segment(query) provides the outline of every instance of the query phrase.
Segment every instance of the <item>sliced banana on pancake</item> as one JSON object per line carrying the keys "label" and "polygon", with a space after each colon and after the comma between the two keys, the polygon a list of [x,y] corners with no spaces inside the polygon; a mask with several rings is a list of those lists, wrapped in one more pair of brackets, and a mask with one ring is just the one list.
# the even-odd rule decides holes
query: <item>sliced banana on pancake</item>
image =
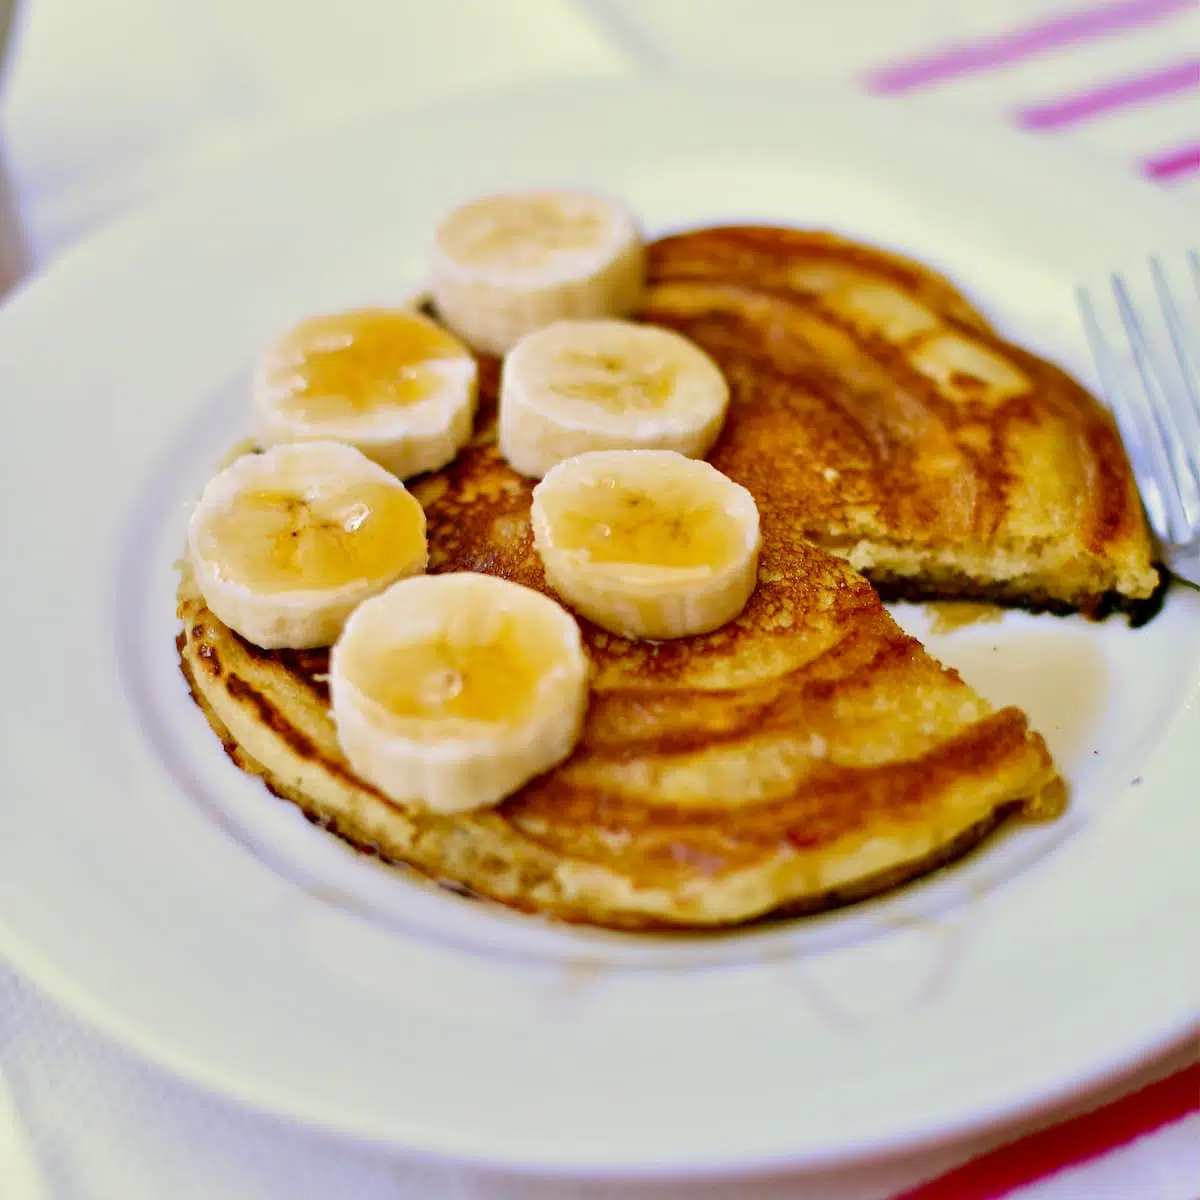
{"label": "sliced banana on pancake", "polygon": [[425,570],[428,555],[424,509],[398,479],[353,448],[339,443],[310,442],[285,445],[239,458],[208,482],[192,515],[188,530],[188,551],[199,588],[212,612],[248,641],[265,649],[326,647],[335,640],[351,611],[363,600],[402,578]]}
{"label": "sliced banana on pancake", "polygon": [[492,576],[465,572],[406,579],[360,606],[350,618],[330,657],[330,686],[333,714],[341,747],[354,770],[396,802],[444,813],[462,812],[494,804],[569,755],[580,733],[587,704],[589,668],[577,623],[567,611],[544,594]]}
{"label": "sliced banana on pancake", "polygon": [[718,438],[729,403],[729,389],[723,374],[710,357],[687,339],[669,330],[615,319],[559,321],[524,336],[506,357],[502,372],[499,415],[499,447],[511,466],[523,474],[539,478],[561,461],[586,451],[640,448],[673,450],[690,457],[703,457]]}
{"label": "sliced banana on pancake", "polygon": [[402,479],[449,464],[471,435],[477,397],[477,361],[468,349],[438,324],[410,308],[369,308],[318,316],[305,320],[269,347],[260,359],[254,378],[252,397],[258,439],[265,445],[317,440],[340,441],[353,446]]}
{"label": "sliced banana on pancake", "polygon": [[595,451],[567,460],[552,469],[532,492],[532,535],[550,585],[577,611],[604,629],[631,638],[667,639],[708,632],[739,616],[755,587],[760,539],[758,510],[751,494],[707,463],[669,450]]}
{"label": "sliced banana on pancake", "polygon": [[431,289],[439,315],[475,348],[497,354],[504,354],[525,334],[557,319],[626,315],[635,308],[645,281],[645,247],[636,219],[626,207],[608,198],[579,191],[547,190],[485,196],[456,208],[445,216],[435,231],[430,264]]}

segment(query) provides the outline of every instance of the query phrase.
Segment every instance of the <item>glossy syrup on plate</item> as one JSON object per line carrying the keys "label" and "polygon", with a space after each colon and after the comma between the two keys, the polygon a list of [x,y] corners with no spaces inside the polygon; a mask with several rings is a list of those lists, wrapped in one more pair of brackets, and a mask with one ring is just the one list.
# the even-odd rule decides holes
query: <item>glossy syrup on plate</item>
{"label": "glossy syrup on plate", "polygon": [[1094,743],[1110,689],[1109,670],[1100,646],[1090,634],[1054,623],[1031,628],[998,626],[992,631],[983,629],[944,634],[938,628],[926,645],[936,658],[959,671],[963,679],[994,705],[1013,705],[1025,711],[1031,727],[1042,734],[1060,767],[1067,771],[1098,749]]}

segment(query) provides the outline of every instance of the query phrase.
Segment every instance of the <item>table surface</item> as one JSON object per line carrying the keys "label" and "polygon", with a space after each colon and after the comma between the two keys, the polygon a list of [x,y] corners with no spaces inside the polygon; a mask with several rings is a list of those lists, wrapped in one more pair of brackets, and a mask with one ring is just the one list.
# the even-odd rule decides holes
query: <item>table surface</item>
{"label": "table surface", "polygon": [[[48,262],[129,206],[301,123],[319,124],[493,86],[564,75],[615,76],[640,70],[717,69],[875,88],[897,98],[936,95],[1047,136],[1080,140],[1200,204],[1200,10],[1194,0],[995,0],[980,5],[954,0],[432,0],[352,0],[330,7],[280,0],[26,0],[6,80],[2,125],[8,186],[0,178],[0,282]],[[966,1144],[833,1175],[747,1184],[627,1189],[482,1177],[441,1165],[404,1162],[245,1115],[129,1060],[0,967],[0,1061],[12,1085],[9,1105],[0,1079],[0,1198],[26,1200],[14,1155],[18,1128],[37,1165],[44,1200],[140,1200],[161,1197],[460,1197],[515,1198],[653,1196],[872,1200],[896,1195],[1031,1130],[1012,1128]],[[1035,1136],[1024,1157],[1092,1159],[1059,1174],[1024,1170],[1011,1152],[982,1184],[966,1169],[926,1191],[929,1198],[1016,1195],[1025,1200],[1125,1197],[1135,1200],[1195,1200],[1200,1189],[1200,1121],[1184,1105],[1147,1137],[1095,1153],[1053,1156]],[[1183,1047],[1106,1093],[1078,1099],[1081,1111],[1178,1070],[1193,1059],[1195,1047]],[[1195,1077],[1175,1075],[1175,1091],[1197,1091]]]}

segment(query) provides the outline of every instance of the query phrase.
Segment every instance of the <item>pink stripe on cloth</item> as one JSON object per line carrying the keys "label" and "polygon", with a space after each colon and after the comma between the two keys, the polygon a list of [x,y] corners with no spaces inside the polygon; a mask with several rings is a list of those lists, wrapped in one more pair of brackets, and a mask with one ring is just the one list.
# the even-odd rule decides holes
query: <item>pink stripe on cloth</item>
{"label": "pink stripe on cloth", "polygon": [[1119,80],[1060,100],[1025,108],[1016,113],[1018,124],[1026,130],[1047,130],[1060,128],[1088,120],[1099,115],[1175,93],[1200,87],[1200,58],[1138,76]]}
{"label": "pink stripe on cloth", "polygon": [[1195,142],[1171,151],[1164,152],[1143,160],[1142,165],[1143,174],[1150,179],[1162,182],[1169,182],[1200,171],[1200,142]]}
{"label": "pink stripe on cloth", "polygon": [[1037,1181],[1074,1165],[1094,1160],[1115,1149],[1200,1109],[1200,1064],[1195,1064],[1110,1104],[991,1151],[945,1175],[896,1196],[892,1200],[1000,1200]]}
{"label": "pink stripe on cloth", "polygon": [[1121,0],[1121,2],[1074,12],[977,43],[955,46],[919,59],[878,69],[869,73],[865,81],[869,89],[878,93],[897,93],[911,90],[963,75],[998,67],[1078,42],[1113,34],[1149,23],[1194,7],[1195,0]]}

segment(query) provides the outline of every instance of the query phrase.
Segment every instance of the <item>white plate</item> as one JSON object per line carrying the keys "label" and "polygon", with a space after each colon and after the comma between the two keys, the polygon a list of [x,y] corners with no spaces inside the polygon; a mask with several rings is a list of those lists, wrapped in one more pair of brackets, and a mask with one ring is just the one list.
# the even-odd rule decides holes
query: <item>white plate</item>
{"label": "white plate", "polygon": [[[1064,821],[1009,834],[945,875],[877,904],[742,937],[644,940],[560,930],[472,906],[357,858],[235,771],[186,697],[174,660],[173,570],[190,501],[224,449],[248,428],[243,375],[255,349],[290,320],[321,306],[398,296],[415,282],[431,221],[449,203],[483,189],[555,181],[601,187],[631,200],[652,229],[732,218],[833,226],[915,252],[951,270],[1014,333],[1087,375],[1085,350],[1072,301],[1073,280],[1187,238],[1190,215],[1138,183],[1023,140],[862,100],[710,83],[562,85],[466,102],[283,145],[129,221],[63,261],[0,312],[0,387],[6,418],[0,461],[6,527],[0,617],[6,637],[0,853],[0,949],[25,973],[132,1050],[248,1105],[392,1145],[530,1168],[626,1173],[825,1163],[950,1135],[1062,1098],[1187,1032],[1200,988],[1194,944],[1200,834],[1200,607],[1195,594],[1174,590],[1163,615],[1145,630],[1014,615],[930,643],[1000,698],[1026,702],[1060,750],[1075,790]],[[997,677],[986,665],[1040,662],[1053,670]],[[925,615],[909,607],[899,617],[921,633]],[[1054,697],[1028,682],[1058,678]]]}

